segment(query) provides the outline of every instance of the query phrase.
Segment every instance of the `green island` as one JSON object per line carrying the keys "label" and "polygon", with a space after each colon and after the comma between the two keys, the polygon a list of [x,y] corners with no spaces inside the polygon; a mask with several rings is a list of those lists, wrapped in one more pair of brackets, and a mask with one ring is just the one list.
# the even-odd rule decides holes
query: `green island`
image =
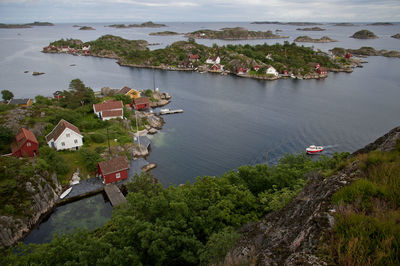
{"label": "green island", "polygon": [[366,24],[369,26],[394,26],[395,24],[388,22],[374,22],[376,23]]}
{"label": "green island", "polygon": [[352,26],[357,26],[355,24],[351,23],[336,23],[332,25],[335,26],[347,26],[345,27]]}
{"label": "green island", "polygon": [[176,32],[170,31],[164,31],[162,32],[155,32],[149,33],[149,35],[154,36],[168,36],[175,35],[179,35],[181,34]]}
{"label": "green island", "polygon": [[400,33],[397,33],[397,34],[390,36],[393,38],[400,39]]}
{"label": "green island", "polygon": [[90,26],[82,26],[78,29],[81,30],[94,30],[96,29]]}
{"label": "green island", "polygon": [[[195,182],[176,187],[172,186],[166,188],[152,182],[152,176],[147,173],[136,175],[127,186],[127,202],[114,209],[112,217],[106,225],[92,231],[83,230],[73,234],[55,237],[50,243],[39,245],[34,244],[28,245],[21,244],[13,248],[2,250],[4,255],[2,260],[5,265],[50,265],[73,264],[98,265],[108,264],[129,265],[207,265],[220,263],[246,265],[263,257],[263,240],[269,236],[258,231],[272,223],[275,234],[282,235],[265,244],[278,245],[281,238],[293,236],[292,240],[311,245],[313,249],[303,249],[306,255],[297,257],[296,261],[305,263],[311,258],[307,255],[313,254],[312,261],[324,262],[332,265],[365,264],[394,265],[400,261],[400,234],[398,222],[400,211],[400,141],[394,137],[400,130],[398,127],[372,144],[350,156],[346,153],[336,154],[331,158],[323,156],[318,160],[313,160],[304,154],[284,156],[275,167],[267,165],[243,166],[217,177],[198,177]],[[0,164],[13,164],[13,171],[2,175],[0,191],[3,200],[16,189],[14,175],[26,176],[30,173],[25,159],[0,158]],[[295,226],[289,229],[282,229],[279,224],[283,224],[287,213],[296,213],[306,205],[308,215],[291,217]],[[311,234],[306,230],[299,234],[307,237],[299,238],[297,229],[308,222],[319,228]],[[243,242],[260,239],[254,242],[254,252],[243,254],[234,250],[244,250]],[[278,251],[274,261],[282,264],[291,253]],[[327,221],[326,212],[336,221],[332,228]],[[287,251],[291,242],[276,247]],[[30,171],[39,171],[39,165],[34,165]],[[388,151],[377,151],[384,145]],[[41,168],[51,167],[42,162]],[[0,167],[1,172],[8,168]],[[24,202],[28,207],[30,202]]]}
{"label": "green island", "polygon": [[337,40],[334,40],[329,37],[325,36],[322,37],[318,39],[315,39],[308,36],[299,36],[293,41],[296,42],[303,42],[318,43],[322,43],[337,42]]}
{"label": "green island", "polygon": [[[48,46],[43,48],[43,52],[52,53],[75,53],[107,58],[117,59],[118,64],[124,66],[154,68],[169,70],[202,71],[212,71],[213,65],[219,65],[217,72],[225,74],[237,74],[243,77],[262,79],[273,79],[282,78],[292,75],[304,78],[320,78],[326,76],[326,72],[322,77],[315,69],[316,63],[330,71],[342,71],[351,72],[352,67],[359,65],[357,60],[350,58],[337,58],[333,59],[327,54],[319,51],[315,51],[311,48],[297,45],[293,43],[276,44],[272,45],[265,44],[252,46],[248,45],[232,45],[220,46],[214,45],[210,47],[196,43],[194,39],[176,42],[162,49],[151,50],[146,47],[148,41],[140,40],[127,40],[117,36],[105,35],[94,41],[84,42],[74,39],[60,40],[53,42]],[[220,63],[213,60],[208,61],[211,57],[220,57]],[[266,72],[271,66],[274,70],[271,75]],[[83,51],[82,48],[90,46],[90,50]],[[70,47],[72,51],[66,50],[62,47]]]}
{"label": "green island", "polygon": [[200,30],[185,34],[186,37],[189,37],[201,39],[210,39],[233,40],[240,40],[261,39],[271,39],[288,38],[288,37],[275,34],[272,33],[272,31],[268,31],[264,32],[260,31],[250,31],[244,28],[240,27],[233,28],[223,28],[220,30],[207,30],[209,29]]}
{"label": "green island", "polygon": [[377,50],[372,47],[362,47],[358,49],[347,49],[336,47],[331,50],[330,50],[333,54],[341,57],[346,55],[346,53],[354,54],[354,55],[366,57],[364,56],[380,56],[389,57],[400,58],[400,53],[399,51],[391,50]]}
{"label": "green island", "polygon": [[143,27],[148,27],[153,28],[166,27],[166,25],[164,24],[160,24],[154,23],[150,21],[139,24],[128,24],[130,25],[122,24],[116,24],[108,25],[108,27],[119,28],[126,28]]}
{"label": "green island", "polygon": [[374,39],[378,38],[374,33],[368,30],[364,30],[366,29],[358,31],[351,36],[352,38],[359,39]]}
{"label": "green island", "polygon": [[269,21],[256,21],[251,23],[252,24],[270,24],[283,25],[300,26],[312,26],[323,25],[322,23],[308,22],[287,22]]}
{"label": "green island", "polygon": [[0,28],[7,28],[11,29],[18,28],[31,28],[33,26],[54,26],[54,24],[49,22],[42,22],[36,21],[32,23],[22,24],[8,24],[0,23]]}
{"label": "green island", "polygon": [[304,31],[325,31],[326,29],[318,27],[313,27],[311,28],[298,28],[295,30]]}

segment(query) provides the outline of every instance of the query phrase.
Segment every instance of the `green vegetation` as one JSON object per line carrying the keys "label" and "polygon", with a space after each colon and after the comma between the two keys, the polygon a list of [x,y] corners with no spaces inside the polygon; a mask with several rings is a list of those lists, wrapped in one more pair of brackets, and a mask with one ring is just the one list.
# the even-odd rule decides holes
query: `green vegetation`
{"label": "green vegetation", "polygon": [[10,145],[14,138],[14,134],[11,129],[8,128],[2,125],[0,125],[0,153],[2,154],[6,154],[11,152]]}
{"label": "green vegetation", "polygon": [[12,92],[8,90],[2,90],[1,92],[3,100],[7,101],[11,100],[14,96]]}
{"label": "green vegetation", "polygon": [[212,39],[233,40],[237,40],[260,39],[266,39],[289,38],[287,37],[274,34],[270,31],[263,32],[261,31],[250,31],[244,28],[238,27],[233,28],[224,28],[220,30],[210,30],[206,29],[193,32],[185,34],[185,36],[189,37],[205,39]]}
{"label": "green vegetation", "polygon": [[358,31],[351,36],[352,38],[361,39],[374,39],[378,38],[374,33],[368,30],[361,30],[359,31]]}
{"label": "green vegetation", "polygon": [[400,208],[400,142],[398,142],[396,150],[391,152],[374,151],[369,153],[357,156],[359,170],[358,175],[359,179],[350,185],[343,188],[334,195],[332,199],[333,203],[337,205],[336,223],[331,234],[327,253],[331,256],[333,264],[346,265],[400,265]]}
{"label": "green vegetation", "polygon": [[5,264],[77,264],[96,265],[100,264],[151,265],[207,265],[220,262],[238,237],[237,229],[248,222],[258,220],[268,212],[282,208],[286,202],[290,201],[307,181],[305,174],[311,171],[324,171],[331,170],[327,166],[336,166],[340,164],[339,159],[347,155],[336,155],[334,162],[327,158],[313,162],[306,154],[296,155],[287,155],[275,166],[260,165],[254,166],[242,166],[236,171],[230,171],[220,177],[200,177],[192,184],[188,183],[183,186],[164,188],[159,184],[153,184],[153,178],[148,174],[136,175],[131,183],[127,184],[128,193],[127,198],[128,203],[116,208],[110,221],[103,227],[91,232],[82,231],[72,235],[57,237],[49,244],[41,245],[19,246],[17,254],[11,250],[5,260]]}
{"label": "green vegetation", "polygon": [[149,34],[149,35],[162,36],[178,35],[179,35],[179,33],[171,31],[164,31],[162,32],[154,32]]}
{"label": "green vegetation", "polygon": [[[326,54],[322,52],[316,52],[311,48],[302,46],[298,46],[294,43],[285,42],[284,44],[277,44],[271,45],[265,44],[252,46],[248,45],[234,45],[206,47],[205,45],[197,44],[192,37],[187,41],[178,41],[162,49],[150,50],[146,48],[147,42],[138,40],[127,40],[120,37],[109,35],[105,35],[94,41],[84,43],[80,42],[78,49],[86,45],[91,45],[90,54],[96,56],[102,56],[112,58],[118,58],[121,65],[147,66],[154,66],[175,68],[186,67],[189,63],[189,56],[195,54],[199,55],[199,60],[192,60],[193,68],[203,65],[210,56],[219,56],[221,59],[221,64],[228,70],[236,74],[238,67],[250,69],[255,65],[266,68],[271,65],[281,73],[286,70],[295,74],[305,74],[315,72],[315,69],[308,64],[311,63],[319,63],[322,67],[331,68],[341,68],[340,62],[332,59]],[[69,42],[71,47],[75,47],[79,40],[60,40],[50,44],[59,47]],[[265,71],[259,71],[258,76],[265,74]]]}

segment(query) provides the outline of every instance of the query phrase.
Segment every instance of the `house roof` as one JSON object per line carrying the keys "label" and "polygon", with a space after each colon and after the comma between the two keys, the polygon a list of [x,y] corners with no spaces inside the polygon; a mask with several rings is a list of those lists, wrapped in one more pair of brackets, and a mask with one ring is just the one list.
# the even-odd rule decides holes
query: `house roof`
{"label": "house roof", "polygon": [[24,128],[21,128],[20,132],[16,135],[15,140],[12,142],[11,147],[13,153],[18,150],[19,150],[22,145],[27,141],[29,140],[31,142],[38,144],[38,142],[36,138],[32,132]]}
{"label": "house roof", "polygon": [[82,136],[82,135],[78,128],[72,124],[67,121],[63,119],[61,119],[54,129],[45,137],[47,142],[51,141],[51,139],[57,140],[59,136],[63,133],[66,128],[68,128],[80,135]]}
{"label": "house roof", "polygon": [[14,105],[28,104],[29,100],[32,100],[28,98],[24,98],[22,99],[11,99],[8,104],[16,104]]}
{"label": "house roof", "polygon": [[150,101],[149,97],[142,97],[134,99],[134,104],[145,104],[150,102]]}
{"label": "house roof", "polygon": [[132,90],[132,89],[126,86],[122,88],[117,94],[124,94],[124,95],[130,91]]}
{"label": "house roof", "polygon": [[102,111],[102,116],[103,118],[108,117],[114,117],[121,116],[123,115],[123,111],[121,110],[104,110],[106,111]]}
{"label": "house roof", "polygon": [[93,106],[94,112],[101,112],[107,110],[121,109],[123,108],[123,104],[122,101],[109,101],[102,103],[98,104],[94,104]]}
{"label": "house roof", "polygon": [[199,55],[197,54],[192,54],[188,56],[190,57],[188,58],[193,59],[199,59]]}
{"label": "house roof", "polygon": [[126,156],[117,156],[119,157],[115,157],[110,160],[101,162],[98,163],[99,167],[100,168],[103,175],[105,175],[117,172],[128,169],[129,168],[129,164],[127,159]]}
{"label": "house roof", "polygon": [[62,91],[56,91],[52,94],[55,96],[60,96],[62,93]]}
{"label": "house roof", "polygon": [[207,59],[214,61],[217,60],[218,56],[212,56]]}

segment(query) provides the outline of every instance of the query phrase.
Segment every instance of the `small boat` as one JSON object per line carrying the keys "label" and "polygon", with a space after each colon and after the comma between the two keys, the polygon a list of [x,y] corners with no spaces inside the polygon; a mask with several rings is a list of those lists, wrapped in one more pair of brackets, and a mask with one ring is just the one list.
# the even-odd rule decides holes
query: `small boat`
{"label": "small boat", "polygon": [[309,154],[316,154],[321,152],[325,149],[323,148],[325,147],[321,146],[312,145],[307,148],[306,149],[306,153]]}
{"label": "small boat", "polygon": [[71,192],[72,188],[71,186],[70,188],[69,188],[60,195],[60,199],[63,199],[64,198]]}

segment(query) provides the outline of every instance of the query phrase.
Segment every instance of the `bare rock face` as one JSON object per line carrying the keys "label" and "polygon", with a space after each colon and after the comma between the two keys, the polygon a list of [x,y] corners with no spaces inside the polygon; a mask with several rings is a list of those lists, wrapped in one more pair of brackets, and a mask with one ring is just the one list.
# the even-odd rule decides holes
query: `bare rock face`
{"label": "bare rock face", "polygon": [[28,200],[32,201],[29,207],[32,210],[31,215],[20,218],[16,218],[12,216],[0,216],[0,246],[10,246],[14,244],[19,240],[39,221],[41,216],[51,210],[55,206],[55,202],[58,198],[58,194],[61,193],[62,188],[57,179],[56,175],[54,174],[47,178],[36,175],[32,177],[29,181],[24,184],[24,186],[29,196],[23,200]]}
{"label": "bare rock face", "polygon": [[[239,231],[242,235],[237,242],[235,246],[225,257],[224,265],[328,265],[316,255],[317,248],[322,234],[334,226],[335,221],[332,213],[336,211],[331,203],[331,196],[340,189],[354,180],[358,177],[357,170],[357,160],[337,174],[326,178],[317,173],[309,173],[309,182],[302,191],[298,194],[294,200],[281,210],[271,213],[264,217],[261,221],[245,225]],[[400,139],[400,127],[397,127],[379,139],[353,154],[365,153],[374,150],[390,151],[394,149],[397,141]]]}

